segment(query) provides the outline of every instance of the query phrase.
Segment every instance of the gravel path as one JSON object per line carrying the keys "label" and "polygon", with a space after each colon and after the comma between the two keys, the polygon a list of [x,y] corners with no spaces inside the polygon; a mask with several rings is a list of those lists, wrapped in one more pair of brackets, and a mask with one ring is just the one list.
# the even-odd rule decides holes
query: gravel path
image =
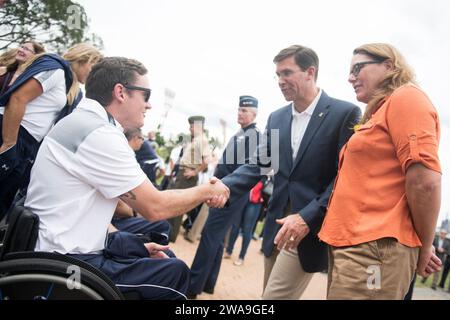
{"label": "gravel path", "polygon": [[[240,266],[236,266],[232,263],[237,257],[240,247],[242,238],[240,237],[236,243],[235,251],[233,255],[232,259],[223,259],[218,281],[213,295],[205,293],[198,296],[199,300],[259,300],[262,292],[263,274],[263,255],[259,250],[261,246],[261,240],[257,241],[252,240],[246,256],[244,264]],[[194,244],[186,241],[180,233],[175,243],[171,243],[171,248],[179,258],[183,260],[190,267],[198,245],[198,242]],[[320,300],[325,299],[327,278],[325,274],[318,273],[314,277],[303,295],[302,299],[313,299]]]}
{"label": "gravel path", "polygon": [[[243,266],[236,266],[232,263],[237,257],[241,243],[241,237],[236,243],[235,252],[232,259],[223,259],[219,276],[214,294],[210,294],[204,293],[198,296],[198,300],[259,300],[262,292],[263,274],[263,255],[259,250],[261,246],[261,240],[257,241],[252,240]],[[313,278],[301,299],[312,300],[324,300],[326,296],[327,275],[322,273],[316,273]],[[186,262],[186,264],[190,267],[198,245],[198,242],[194,244],[186,241],[180,233],[176,243],[171,243],[171,247],[178,257]],[[427,287],[416,288],[413,297],[414,300],[450,300],[450,294],[441,290],[434,291]]]}

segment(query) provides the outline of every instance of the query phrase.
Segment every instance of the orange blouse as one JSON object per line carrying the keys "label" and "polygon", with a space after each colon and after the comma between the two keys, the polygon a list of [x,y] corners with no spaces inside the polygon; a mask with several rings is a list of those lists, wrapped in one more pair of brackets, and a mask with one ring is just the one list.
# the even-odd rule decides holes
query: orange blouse
{"label": "orange blouse", "polygon": [[419,247],[421,243],[414,228],[406,197],[405,177],[408,167],[415,163],[419,163],[432,170],[441,172],[438,154],[440,131],[437,112],[431,102],[422,90],[412,85],[405,85],[395,90],[365,124],[360,126],[340,152],[339,169],[333,192],[330,199],[326,216],[319,234],[319,238],[330,245],[338,247],[355,245],[387,237],[394,237],[401,243],[410,247]]}

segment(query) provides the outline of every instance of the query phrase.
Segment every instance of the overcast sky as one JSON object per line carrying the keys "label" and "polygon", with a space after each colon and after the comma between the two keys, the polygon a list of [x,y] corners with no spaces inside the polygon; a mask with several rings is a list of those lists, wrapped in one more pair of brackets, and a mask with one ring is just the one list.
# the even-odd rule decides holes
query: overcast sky
{"label": "overcast sky", "polygon": [[[263,129],[269,113],[286,104],[274,78],[274,65],[271,60],[281,49],[296,43],[311,47],[318,53],[320,60],[318,85],[330,95],[363,106],[356,101],[354,93],[347,79],[352,50],[362,44],[372,42],[388,42],[398,48],[416,71],[418,82],[431,98],[440,115],[442,130],[440,154],[443,171],[443,199],[440,220],[450,211],[450,178],[450,80],[450,2],[443,0],[340,0],[288,1],[240,0],[214,1],[152,0],[148,1],[136,0],[120,1],[114,0],[79,1],[86,10],[89,18],[91,31],[97,33],[104,41],[106,55],[118,55],[138,59],[148,67],[152,91],[151,101],[153,108],[147,115],[144,130],[154,129],[164,121],[162,132],[166,137],[188,131],[187,116],[201,114],[207,118],[206,125],[212,134],[222,140],[222,132],[218,121],[223,118],[227,123],[227,140],[238,128],[236,121],[238,95],[248,94],[256,97],[260,100],[258,126]],[[177,93],[165,122],[163,116],[167,110],[164,92],[167,87]]]}

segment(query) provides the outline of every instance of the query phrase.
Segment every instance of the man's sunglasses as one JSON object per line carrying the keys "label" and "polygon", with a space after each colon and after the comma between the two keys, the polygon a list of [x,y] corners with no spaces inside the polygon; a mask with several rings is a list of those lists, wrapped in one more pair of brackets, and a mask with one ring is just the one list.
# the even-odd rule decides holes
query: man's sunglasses
{"label": "man's sunglasses", "polygon": [[136,90],[144,92],[144,96],[145,102],[148,102],[151,95],[151,89],[137,86],[132,85],[128,85],[122,84],[126,89],[132,90]]}

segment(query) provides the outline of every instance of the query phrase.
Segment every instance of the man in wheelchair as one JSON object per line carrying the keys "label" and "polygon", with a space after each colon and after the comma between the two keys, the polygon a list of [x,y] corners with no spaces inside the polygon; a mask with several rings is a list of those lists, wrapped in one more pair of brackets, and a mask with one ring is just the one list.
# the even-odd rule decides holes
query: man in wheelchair
{"label": "man in wheelchair", "polygon": [[40,220],[35,251],[58,253],[87,262],[107,275],[122,293],[137,292],[142,299],[184,299],[189,281],[189,269],[183,261],[169,257],[162,252],[167,246],[144,242],[141,238],[132,233],[120,231],[108,234],[108,229],[119,199],[149,220],[156,221],[178,216],[204,202],[214,207],[223,207],[229,196],[229,189],[214,177],[209,183],[188,189],[160,191],[153,186],[141,169],[123,133],[126,128],[138,128],[143,126],[145,113],[151,106],[148,100],[151,92],[146,68],[139,61],[118,57],[105,58],[94,66],[86,82],[86,98],[82,100],[76,110],[56,124],[43,141],[33,167],[25,205]]}

